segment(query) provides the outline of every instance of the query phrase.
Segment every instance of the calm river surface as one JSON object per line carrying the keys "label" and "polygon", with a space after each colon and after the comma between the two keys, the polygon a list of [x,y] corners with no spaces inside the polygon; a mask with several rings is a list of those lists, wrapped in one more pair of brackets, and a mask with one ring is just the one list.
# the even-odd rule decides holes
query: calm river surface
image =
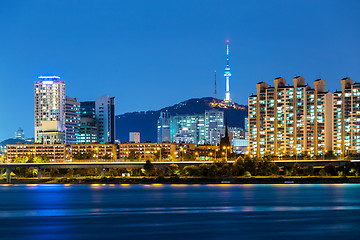
{"label": "calm river surface", "polygon": [[0,185],[0,239],[195,239],[360,239],[360,185],[343,184],[335,185],[158,185],[110,185]]}

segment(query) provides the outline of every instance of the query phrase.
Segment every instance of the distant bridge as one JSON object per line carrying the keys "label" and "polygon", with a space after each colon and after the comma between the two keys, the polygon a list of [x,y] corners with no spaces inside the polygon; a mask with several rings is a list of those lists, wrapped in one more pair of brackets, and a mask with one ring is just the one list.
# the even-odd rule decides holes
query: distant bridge
{"label": "distant bridge", "polygon": [[[146,162],[60,162],[62,163],[56,162],[52,163],[8,163],[0,164],[0,169],[5,167],[6,173],[7,183],[11,183],[11,169],[20,167],[21,168],[28,168],[32,167],[37,168],[38,174],[38,179],[42,179],[42,171],[45,169],[57,169],[90,168],[96,168],[101,170],[101,176],[104,177],[105,175],[105,169],[109,169],[118,168],[123,169],[128,168],[139,169],[143,168],[143,167]],[[302,166],[306,166],[310,165],[315,166],[324,166],[330,163],[336,166],[343,166],[349,162],[360,162],[360,160],[276,160],[273,162],[279,166],[287,167],[292,166],[296,163],[298,163]],[[152,162],[155,168],[160,168],[164,170],[171,164],[177,164],[180,168],[193,165],[197,166],[201,164],[212,164],[214,161],[194,161],[188,162],[183,161],[179,162]],[[227,161],[230,165],[234,164],[234,161]]]}

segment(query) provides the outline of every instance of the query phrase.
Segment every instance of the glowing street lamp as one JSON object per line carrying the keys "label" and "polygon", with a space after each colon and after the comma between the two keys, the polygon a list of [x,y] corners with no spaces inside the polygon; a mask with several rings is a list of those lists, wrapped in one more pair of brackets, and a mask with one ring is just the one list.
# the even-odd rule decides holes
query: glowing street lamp
{"label": "glowing street lamp", "polygon": [[297,152],[296,145],[293,146],[295,156],[296,158],[296,162],[297,160]]}

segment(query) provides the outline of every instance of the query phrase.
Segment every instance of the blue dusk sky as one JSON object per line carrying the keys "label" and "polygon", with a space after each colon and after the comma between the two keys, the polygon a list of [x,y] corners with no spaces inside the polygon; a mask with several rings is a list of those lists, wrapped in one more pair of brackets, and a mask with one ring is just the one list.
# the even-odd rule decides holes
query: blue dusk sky
{"label": "blue dusk sky", "polygon": [[274,78],[281,76],[291,83],[294,76],[302,75],[312,87],[314,79],[323,78],[327,83],[327,90],[334,91],[340,88],[340,78],[350,77],[355,81],[360,81],[360,1],[309,1],[267,1],[219,1],[210,0],[168,1],[72,0],[46,0],[22,1],[2,0],[0,10],[0,69],[1,95],[0,140],[12,137],[17,127],[23,127],[26,137],[33,137],[33,115],[34,108],[33,85],[39,75],[58,75],[66,84],[67,96],[76,97],[81,101],[92,100],[105,94],[116,96],[116,113],[150,110],[156,110],[192,98],[214,96],[214,70],[217,70],[218,98],[224,98],[225,86],[224,76],[226,40],[230,39],[231,99],[241,104],[247,104],[247,97],[256,91],[256,82],[265,81],[272,85]]}

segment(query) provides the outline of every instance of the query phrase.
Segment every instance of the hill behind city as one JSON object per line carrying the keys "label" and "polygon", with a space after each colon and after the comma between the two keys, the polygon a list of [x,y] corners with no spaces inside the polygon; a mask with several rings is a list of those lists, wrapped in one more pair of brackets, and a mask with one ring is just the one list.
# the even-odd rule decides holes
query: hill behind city
{"label": "hill behind city", "polygon": [[202,98],[196,98],[187,100],[179,103],[172,106],[166,107],[156,111],[146,111],[126,113],[116,116],[116,138],[123,142],[127,142],[129,139],[129,132],[140,132],[141,141],[148,141],[157,142],[157,121],[161,112],[168,112],[171,116],[175,115],[190,114],[203,114],[206,110],[215,109],[222,110],[227,118],[229,127],[237,127],[244,128],[244,119],[248,114],[248,108],[247,106],[234,103],[233,107],[226,107],[221,104],[221,100],[210,97],[206,97]]}

